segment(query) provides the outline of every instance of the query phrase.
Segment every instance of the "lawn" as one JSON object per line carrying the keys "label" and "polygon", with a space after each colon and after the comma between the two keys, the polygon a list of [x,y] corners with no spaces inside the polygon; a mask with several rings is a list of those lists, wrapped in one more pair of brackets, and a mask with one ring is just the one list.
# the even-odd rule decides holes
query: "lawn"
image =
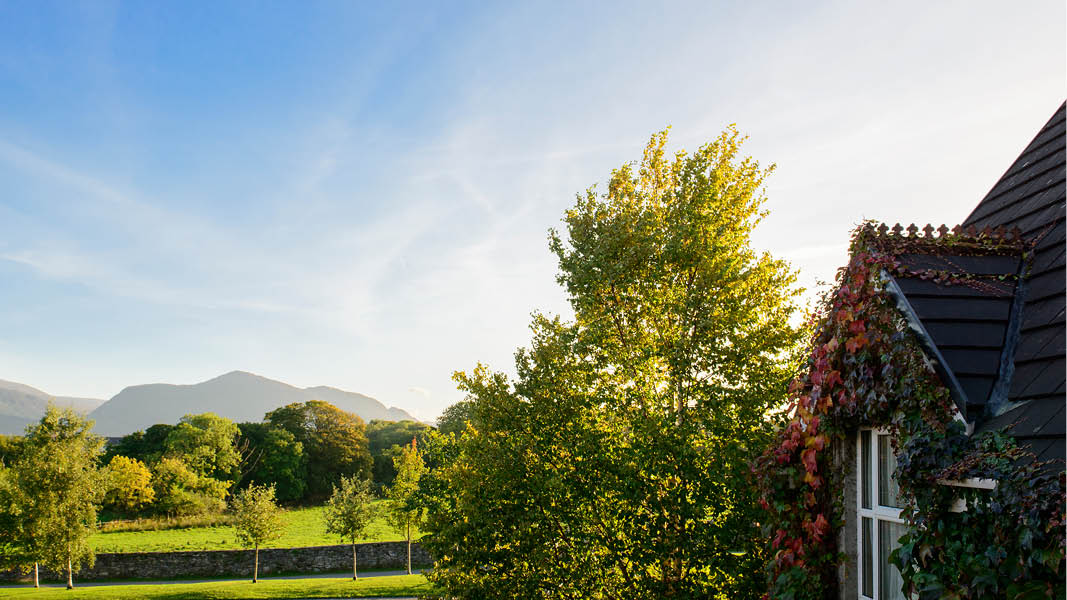
{"label": "lawn", "polygon": [[[98,533],[89,539],[96,552],[151,552],[207,550],[231,550],[245,548],[237,543],[233,526],[220,526],[184,528],[150,531],[135,531]],[[282,538],[261,546],[265,548],[297,547],[341,544],[341,540],[336,536],[326,534],[322,506],[290,510],[285,514],[288,525]],[[387,525],[383,515],[379,512],[379,516],[370,526],[362,542],[396,541],[404,538]],[[385,508],[379,500],[379,508]]]}
{"label": "lawn", "polygon": [[434,597],[439,593],[421,574],[363,578],[355,582],[350,579],[328,579],[322,578],[263,580],[255,584],[248,581],[236,581],[182,584],[142,585],[113,585],[78,588],[69,591],[62,588],[2,588],[0,592],[5,598],[32,598],[36,600],[71,599],[109,599],[126,600],[137,599],[156,600],[213,599],[312,598],[401,597],[405,596]]}

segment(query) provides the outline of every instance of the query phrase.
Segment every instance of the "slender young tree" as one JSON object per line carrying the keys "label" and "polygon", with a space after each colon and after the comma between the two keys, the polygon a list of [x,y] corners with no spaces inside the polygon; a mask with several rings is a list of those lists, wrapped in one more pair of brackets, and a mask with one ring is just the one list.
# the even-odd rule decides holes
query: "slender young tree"
{"label": "slender young tree", "polygon": [[425,510],[412,502],[419,488],[419,481],[427,469],[422,457],[418,452],[416,440],[413,438],[410,445],[404,447],[399,455],[394,458],[394,464],[397,474],[392,487],[388,491],[387,519],[397,531],[405,534],[407,543],[407,573],[411,575],[411,546],[413,529],[417,529],[425,517]]}
{"label": "slender young tree", "polygon": [[61,409],[50,404],[40,422],[27,428],[20,455],[12,467],[17,494],[27,503],[21,512],[23,534],[31,540],[28,550],[39,556],[39,562],[57,571],[67,571],[67,589],[73,589],[73,574],[84,565],[91,566],[95,561],[95,555],[87,540],[96,530],[97,506],[103,495],[105,481],[96,465],[103,446],[103,439],[90,433],[93,423],[71,409]]}
{"label": "slender young tree", "polygon": [[246,545],[254,547],[254,560],[253,583],[258,582],[258,555],[260,545],[278,538],[282,535],[286,524],[283,517],[283,511],[276,505],[274,486],[253,486],[240,491],[233,501],[233,509],[235,518],[234,525],[238,541]]}
{"label": "slender young tree", "polygon": [[358,578],[357,569],[356,542],[364,533],[377,514],[370,482],[356,477],[343,477],[340,488],[335,486],[332,494],[325,506],[324,517],[328,533],[339,535],[343,541],[347,540],[352,545],[353,571],[353,581]]}

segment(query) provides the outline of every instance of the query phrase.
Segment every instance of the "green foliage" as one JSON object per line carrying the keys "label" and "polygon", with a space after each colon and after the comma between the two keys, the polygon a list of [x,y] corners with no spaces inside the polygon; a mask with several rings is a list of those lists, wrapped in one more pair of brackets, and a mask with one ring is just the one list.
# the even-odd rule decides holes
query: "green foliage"
{"label": "green foliage", "polygon": [[[841,526],[840,476],[832,471],[831,450],[861,426],[885,427],[893,434],[898,466],[894,476],[906,501],[902,514],[910,529],[891,558],[901,570],[907,592],[946,598],[1064,596],[1064,485],[1062,467],[1055,474],[1027,460],[1011,438],[999,431],[968,436],[946,389],[936,375],[885,286],[884,273],[933,279],[945,284],[975,283],[976,276],[957,277],[944,273],[909,273],[895,257],[904,253],[939,253],[949,247],[954,254],[1018,254],[1018,241],[960,235],[925,238],[880,235],[868,224],[854,232],[849,265],[838,272],[838,286],[824,299],[804,370],[791,386],[790,420],[756,464],[771,559],[767,566],[771,598],[820,599],[835,596],[837,567],[842,558],[835,546],[835,530]],[[962,489],[936,482],[969,478],[996,479],[994,491]],[[962,498],[968,503],[966,512],[952,512],[953,503]]]}
{"label": "green foliage", "polygon": [[325,505],[324,516],[327,532],[341,537],[342,541],[346,540],[352,545],[353,579],[357,579],[357,561],[356,546],[357,540],[364,536],[366,531],[376,516],[377,512],[369,481],[346,477],[341,479],[341,488],[335,487],[331,496]]}
{"label": "green foliage", "polygon": [[22,441],[22,436],[6,435],[0,434],[0,465],[10,465],[17,457],[19,453]]}
{"label": "green foliage", "polygon": [[241,423],[239,426],[242,443],[247,443],[247,470],[242,479],[241,485],[275,485],[278,501],[291,502],[301,499],[307,488],[307,466],[302,444],[289,431],[261,423]]}
{"label": "green foliage", "polygon": [[451,405],[444,410],[438,419],[436,425],[437,430],[445,434],[449,433],[460,434],[466,429],[466,425],[470,421],[474,409],[473,402],[464,400]]}
{"label": "green foliage", "polygon": [[275,502],[275,492],[273,486],[252,486],[239,492],[232,501],[232,510],[234,514],[234,529],[238,541],[248,546],[258,547],[263,544],[281,537],[286,526],[283,516],[283,512]]}
{"label": "green foliage", "polygon": [[239,476],[238,468],[240,459],[236,446],[239,429],[231,420],[211,413],[204,413],[197,415],[185,415],[176,426],[168,434],[164,444],[166,457],[181,459],[197,475],[223,481],[235,481]]}
{"label": "green foliage", "polygon": [[432,429],[428,425],[410,420],[395,422],[391,421],[373,420],[367,426],[368,447],[373,459],[372,478],[374,484],[380,488],[386,488],[391,486],[396,475],[394,464],[394,459],[400,452],[402,446],[417,438],[421,439]]}
{"label": "green foliage", "polygon": [[105,463],[115,456],[119,455],[138,460],[147,465],[152,465],[162,457],[166,449],[165,444],[167,438],[175,426],[167,424],[156,424],[143,431],[138,431],[123,437],[119,442],[106,448],[103,459]]}
{"label": "green foliage", "polygon": [[394,467],[397,473],[392,486],[388,489],[387,496],[388,501],[386,512],[388,521],[401,533],[406,533],[408,539],[411,539],[412,529],[417,527],[423,518],[424,510],[417,505],[413,505],[412,501],[419,489],[419,482],[426,469],[425,464],[418,450],[414,438],[409,445],[402,447],[401,451],[394,459]]}
{"label": "green foliage", "polygon": [[103,479],[96,466],[104,441],[91,433],[92,423],[71,409],[60,409],[50,404],[39,424],[28,426],[20,454],[12,466],[8,486],[13,482],[18,526],[16,543],[21,547],[18,554],[29,557],[54,569],[68,571],[68,578],[86,564],[91,566],[95,561],[95,555],[87,540],[96,528],[97,504],[102,497]]}
{"label": "green foliage", "polygon": [[145,464],[138,460],[119,455],[112,458],[105,469],[106,492],[103,505],[128,513],[134,513],[152,502],[155,498],[155,492],[151,484],[152,473]]}
{"label": "green foliage", "polygon": [[219,512],[225,508],[225,498],[229,487],[227,483],[195,473],[182,461],[176,458],[163,457],[153,467],[153,475],[152,480],[155,497],[154,509],[158,512],[171,516],[179,516]]}
{"label": "green foliage", "polygon": [[749,234],[764,215],[762,185],[769,170],[739,155],[741,137],[732,129],[694,153],[665,157],[666,132],[653,136],[640,165],[614,170],[606,194],[590,189],[565,216],[566,238],[553,231],[550,239],[575,316],[573,324],[539,316],[534,319],[532,347],[517,352],[515,381],[481,366],[456,378],[467,397],[466,434],[431,436],[428,452],[435,469],[424,479],[419,501],[430,509],[424,541],[438,559],[430,577],[458,598],[613,597],[758,598],[762,590],[762,544],[756,495],[746,465],[771,438],[766,412],[784,400],[783,391],[794,368],[791,353],[800,341],[799,331],[789,324],[794,311],[794,275],[785,264],[750,248]]}
{"label": "green foliage", "polygon": [[311,499],[326,498],[342,477],[351,475],[365,480],[370,475],[372,463],[364,422],[357,415],[343,411],[326,402],[314,400],[303,403],[294,403],[267,413],[265,419],[270,425],[289,431],[302,446],[307,460],[307,497]]}
{"label": "green foliage", "polygon": [[377,516],[377,507],[368,481],[345,476],[341,481],[341,487],[335,487],[333,493],[325,505],[323,515],[327,532],[338,536],[344,541],[354,544],[365,535],[367,529]]}

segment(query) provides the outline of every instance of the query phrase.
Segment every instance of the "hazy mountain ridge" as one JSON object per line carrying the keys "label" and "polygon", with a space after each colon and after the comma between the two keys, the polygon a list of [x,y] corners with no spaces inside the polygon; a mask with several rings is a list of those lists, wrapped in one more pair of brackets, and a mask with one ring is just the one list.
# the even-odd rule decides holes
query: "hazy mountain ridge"
{"label": "hazy mountain ridge", "polygon": [[106,402],[101,399],[55,396],[28,385],[4,380],[0,380],[0,434],[22,434],[26,425],[38,421],[45,411],[50,400],[61,406],[69,406],[80,412],[87,413]]}
{"label": "hazy mountain ridge", "polygon": [[96,421],[95,431],[104,435],[123,435],[146,428],[157,423],[176,423],[183,415],[212,412],[237,422],[260,422],[267,412],[291,403],[318,400],[329,402],[343,410],[357,414],[367,422],[374,419],[391,420],[417,420],[400,408],[387,407],[378,400],[362,394],[326,387],[297,388],[288,384],[243,371],[234,371],[204,382],[188,385],[164,384],[148,384],[128,387],[96,409],[88,416]]}
{"label": "hazy mountain ridge", "polygon": [[[158,423],[175,424],[183,415],[213,412],[236,422],[261,421],[267,412],[290,403],[312,400],[324,400],[343,410],[357,414],[366,421],[376,419],[396,421],[418,420],[400,408],[386,406],[373,397],[325,386],[301,388],[243,371],[233,371],[210,380],[195,384],[146,384],[127,387],[107,401],[77,398],[57,398],[57,403],[71,405],[80,410],[88,403],[99,404],[87,416],[97,422],[93,430],[100,435],[117,436],[144,429]],[[26,385],[0,380],[0,433],[22,433],[26,424],[38,420],[44,412],[49,396],[41,391]]]}

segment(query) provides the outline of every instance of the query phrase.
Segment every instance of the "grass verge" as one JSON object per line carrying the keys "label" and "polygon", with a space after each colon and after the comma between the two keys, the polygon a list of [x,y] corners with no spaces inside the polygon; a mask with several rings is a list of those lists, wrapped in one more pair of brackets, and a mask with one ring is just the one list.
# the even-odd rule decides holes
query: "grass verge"
{"label": "grass verge", "polygon": [[236,581],[180,584],[140,585],[124,585],[120,584],[77,588],[70,590],[59,588],[7,588],[0,590],[4,598],[31,598],[35,600],[82,599],[151,600],[191,600],[195,599],[220,600],[253,599],[334,598],[416,597],[439,597],[439,591],[422,576],[417,574],[363,578],[355,582],[350,579],[327,579],[323,578],[262,580],[255,584],[248,581]]}
{"label": "grass verge", "polygon": [[[92,536],[89,541],[97,553],[161,552],[205,550],[236,550],[245,548],[237,543],[233,527],[227,524],[221,524],[214,526],[181,528],[157,530],[101,532]],[[262,548],[277,548],[334,545],[342,543],[339,537],[326,534],[322,506],[290,510],[284,515],[288,524],[282,537],[267,544]],[[387,524],[384,515],[380,513],[368,528],[365,537],[358,542],[398,541],[403,537]]]}

